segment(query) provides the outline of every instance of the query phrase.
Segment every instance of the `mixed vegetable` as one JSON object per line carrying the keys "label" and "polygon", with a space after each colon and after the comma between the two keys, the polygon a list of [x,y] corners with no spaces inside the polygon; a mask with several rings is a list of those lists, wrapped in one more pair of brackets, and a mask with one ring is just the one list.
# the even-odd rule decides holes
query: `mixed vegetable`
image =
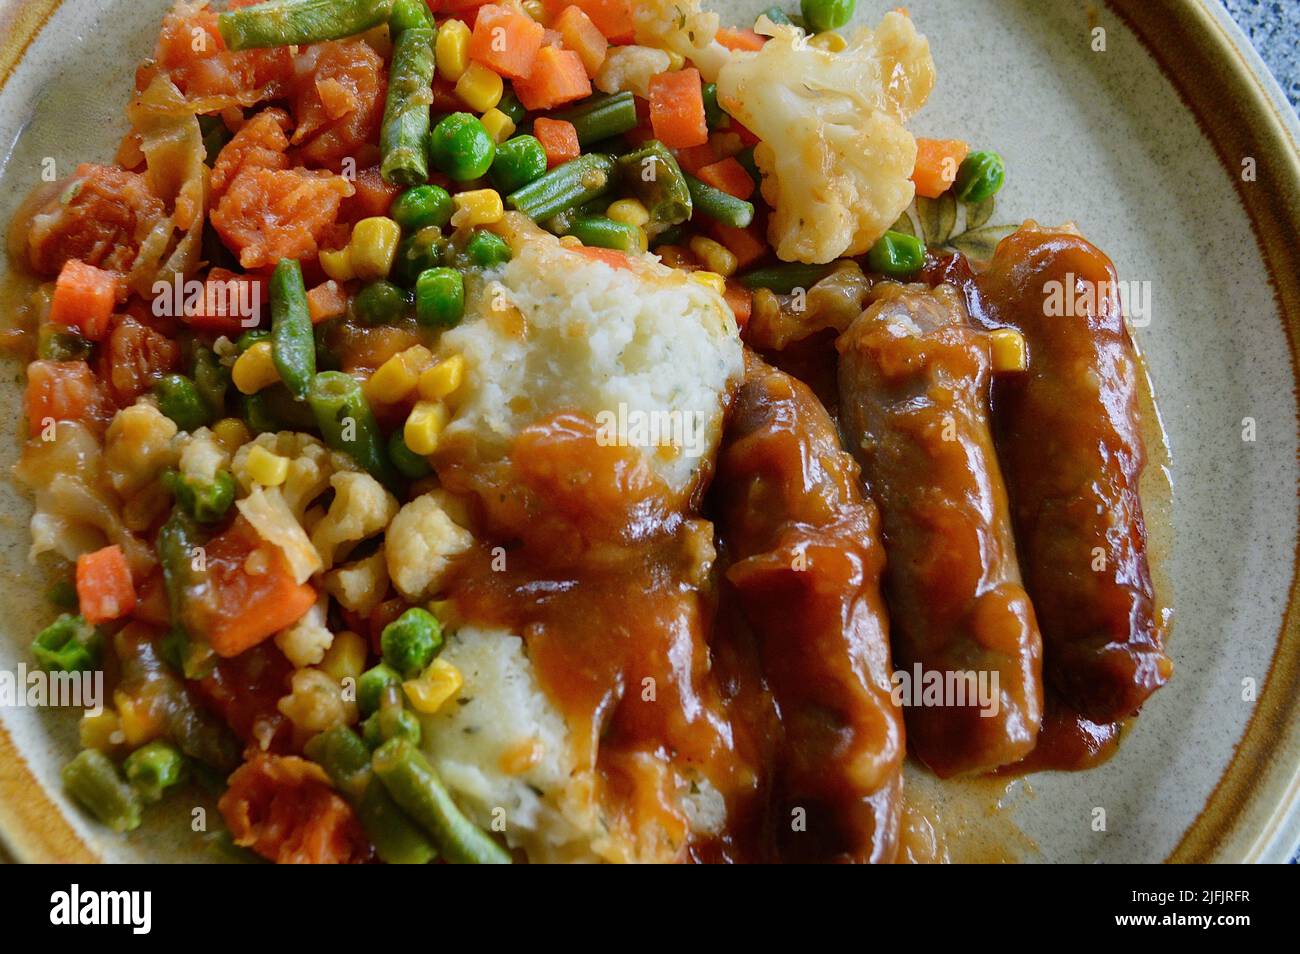
{"label": "mixed vegetable", "polygon": [[[772,7],[749,29],[723,29],[691,0],[531,0],[483,4],[457,0],[233,0],[225,11],[183,1],[166,17],[155,56],[140,68],[128,135],[113,166],[86,165],[30,219],[27,264],[47,280],[24,408],[33,443],[54,421],[111,449],[129,427],[133,461],[186,438],[152,483],[113,479],[114,491],[138,509],[108,530],[109,545],[81,553],[55,595],[64,613],[34,640],[32,654],[48,671],[90,671],[114,654],[113,706],[82,724],[83,751],[64,768],[66,790],[103,823],[122,832],[139,826],[145,807],[192,780],[228,779],[220,808],[238,843],[274,860],[509,863],[503,843],[468,820],[420,749],[421,725],[459,689],[462,676],[440,656],[448,620],[386,587],[370,606],[345,602],[321,583],[322,526],[359,481],[388,521],[401,503],[428,490],[433,456],[466,367],[461,357],[434,359],[434,343],[466,314],[467,280],[503,266],[514,254],[502,224],[511,211],[616,267],[648,251],[723,295],[744,335],[755,305],[830,281],[845,268],[905,281],[927,266],[927,245],[897,220],[915,196],[977,204],[993,198],[1006,178],[1001,158],[955,141],[915,140],[901,126],[927,96],[934,68],[906,14],[890,13],[877,36],[840,37],[855,0],[802,0],[798,12]],[[307,537],[292,501],[302,481],[326,481],[335,501]],[[871,100],[863,64],[897,40],[898,83]],[[267,437],[287,431],[320,436],[309,459]],[[176,280],[198,285],[171,313],[159,307]],[[307,631],[326,633],[318,653],[298,646]],[[283,507],[297,533],[278,533]]]}

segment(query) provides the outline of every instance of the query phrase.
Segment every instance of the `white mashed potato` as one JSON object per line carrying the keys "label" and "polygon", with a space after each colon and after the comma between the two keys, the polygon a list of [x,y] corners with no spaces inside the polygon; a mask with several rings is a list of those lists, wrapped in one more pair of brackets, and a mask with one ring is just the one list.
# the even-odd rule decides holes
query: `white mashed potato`
{"label": "white mashed potato", "polygon": [[727,392],[738,382],[744,367],[738,329],[729,307],[715,291],[647,255],[634,260],[634,268],[618,268],[562,246],[554,237],[535,231],[515,240],[515,257],[471,291],[464,322],[443,336],[440,348],[446,354],[461,353],[467,361],[466,381],[456,396],[453,417],[443,433],[442,447],[470,461],[500,461],[520,429],[562,411],[583,412],[621,443],[641,449],[654,470],[676,494],[690,492],[702,465],[717,450]]}
{"label": "white mashed potato", "polygon": [[[484,829],[501,831],[512,847],[523,848],[533,863],[676,860],[677,850],[642,832],[612,831],[603,823],[594,771],[578,764],[564,719],[541,689],[521,639],[504,630],[465,626],[449,638],[441,657],[455,665],[465,678],[462,688],[436,715],[424,717],[423,747],[460,806]],[[693,792],[683,786],[680,809],[695,832],[718,832],[726,812],[720,794],[705,782],[696,779]]]}

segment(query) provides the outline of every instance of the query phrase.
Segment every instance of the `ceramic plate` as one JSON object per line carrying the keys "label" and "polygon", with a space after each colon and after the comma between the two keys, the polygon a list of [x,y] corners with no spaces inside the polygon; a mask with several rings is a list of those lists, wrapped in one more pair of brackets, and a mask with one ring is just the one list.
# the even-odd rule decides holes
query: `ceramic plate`
{"label": "ceramic plate", "polygon": [[[936,786],[912,772],[912,781],[959,844],[958,857],[1048,861],[1284,861],[1300,839],[1300,636],[1297,630],[1297,345],[1300,340],[1300,125],[1244,37],[1212,0],[910,0],[911,13],[931,42],[940,82],[914,127],[919,135],[959,137],[1003,153],[1011,172],[996,211],[1000,221],[1074,222],[1115,260],[1121,278],[1151,297],[1136,334],[1146,356],[1168,439],[1169,503],[1155,490],[1148,502],[1161,542],[1164,596],[1175,604],[1174,680],[1147,705],[1113,760],[1088,774],[1042,774],[1012,782]],[[135,64],[150,52],[167,0],[0,0],[0,219],[7,223],[16,203],[37,181],[47,156],[64,176],[81,160],[109,160],[123,131]],[[14,856],[34,860],[180,860],[207,857],[200,839],[178,838],[191,806],[157,814],[126,840],[90,825],[58,792],[57,769],[75,748],[75,714],[9,707],[0,711],[0,833]],[[7,481],[0,481],[0,669],[15,670],[48,611],[40,605],[41,580],[26,561],[28,503]],[[8,421],[0,438],[0,466],[7,472],[16,455],[21,368],[11,363],[0,384]],[[732,23],[749,23],[766,1],[711,3]],[[894,1],[858,0],[858,18],[873,23]]]}

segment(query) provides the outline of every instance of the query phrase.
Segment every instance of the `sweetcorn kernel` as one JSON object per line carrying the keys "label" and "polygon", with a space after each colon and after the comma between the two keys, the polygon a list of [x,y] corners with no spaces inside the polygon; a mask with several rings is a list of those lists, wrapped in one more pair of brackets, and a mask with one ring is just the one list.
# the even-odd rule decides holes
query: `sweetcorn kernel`
{"label": "sweetcorn kernel", "polygon": [[404,425],[403,434],[404,441],[412,452],[421,456],[431,454],[436,450],[441,432],[445,426],[449,417],[447,409],[443,404],[426,401],[419,401],[409,414]]}
{"label": "sweetcorn kernel", "polygon": [[372,374],[363,387],[366,396],[375,403],[392,404],[403,400],[415,390],[420,374],[432,360],[432,353],[422,345],[416,345],[391,357]]}
{"label": "sweetcorn kernel", "polygon": [[246,465],[248,475],[255,483],[274,488],[284,483],[287,478],[290,462],[288,458],[271,452],[260,445],[254,445],[248,454]]}
{"label": "sweetcorn kernel", "polygon": [[453,697],[463,684],[462,674],[453,664],[443,659],[439,658],[434,660],[417,679],[405,681],[402,686],[413,708],[420,713],[429,714],[437,712],[443,704]]}
{"label": "sweetcorn kernel", "polygon": [[734,274],[738,266],[738,261],[735,255],[724,246],[712,239],[702,236],[694,236],[688,244],[691,251],[707,269],[724,277]]}
{"label": "sweetcorn kernel", "polygon": [[435,44],[435,59],[438,73],[444,79],[450,82],[458,81],[469,66],[468,53],[471,31],[465,23],[457,19],[451,19],[446,21],[439,27]]}
{"label": "sweetcorn kernel", "polygon": [[990,332],[991,352],[991,364],[993,373],[1020,372],[1026,370],[1028,357],[1026,343],[1022,333],[1013,328],[999,328]]}
{"label": "sweetcorn kernel", "polygon": [[451,224],[457,228],[493,224],[501,221],[504,216],[504,207],[500,194],[492,189],[480,189],[458,193],[452,197],[456,210],[451,219]]}
{"label": "sweetcorn kernel", "polygon": [[500,101],[504,91],[503,80],[499,74],[477,62],[471,62],[455,84],[454,91],[458,98],[473,110],[482,113],[495,107]]}
{"label": "sweetcorn kernel", "polygon": [[697,271],[690,273],[690,279],[715,291],[720,295],[724,294],[726,289],[725,279],[721,275],[714,272],[706,271]]}
{"label": "sweetcorn kernel", "polygon": [[498,108],[494,107],[484,112],[480,119],[482,124],[494,142],[499,145],[509,138],[514,133],[516,126],[513,120]]}
{"label": "sweetcorn kernel", "polygon": [[239,356],[232,368],[232,381],[242,394],[251,395],[279,381],[279,374],[274,363],[271,341],[263,340],[253,344]]}
{"label": "sweetcorn kernel", "polygon": [[318,259],[322,269],[330,279],[341,282],[352,280],[355,276],[348,247],[335,250],[326,250],[318,252]]}
{"label": "sweetcorn kernel", "polygon": [[427,401],[440,401],[453,393],[463,384],[466,362],[462,355],[456,354],[423,371],[418,379],[418,389],[421,398]]}

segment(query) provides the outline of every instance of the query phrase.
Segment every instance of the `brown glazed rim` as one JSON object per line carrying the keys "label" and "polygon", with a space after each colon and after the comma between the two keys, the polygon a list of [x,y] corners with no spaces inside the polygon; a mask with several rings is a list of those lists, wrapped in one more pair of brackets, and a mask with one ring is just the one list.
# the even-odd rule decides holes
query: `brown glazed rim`
{"label": "brown glazed rim", "polygon": [[[1300,380],[1300,253],[1293,244],[1300,231],[1300,150],[1262,81],[1209,7],[1213,0],[1106,0],[1106,6],[1132,29],[1187,105],[1233,182],[1254,229],[1259,252],[1269,272],[1290,348],[1293,380]],[[1167,861],[1255,860],[1300,797],[1300,778],[1294,765],[1282,765],[1274,758],[1300,737],[1300,582],[1294,573],[1300,558],[1298,545],[1288,601],[1270,670],[1253,714],[1229,764],[1199,815],[1190,825]],[[0,723],[0,836],[15,859],[32,862],[85,862],[99,860],[40,785],[4,728]],[[62,0],[0,0],[0,89]],[[1255,184],[1240,181],[1241,160],[1254,156],[1260,175]]]}

